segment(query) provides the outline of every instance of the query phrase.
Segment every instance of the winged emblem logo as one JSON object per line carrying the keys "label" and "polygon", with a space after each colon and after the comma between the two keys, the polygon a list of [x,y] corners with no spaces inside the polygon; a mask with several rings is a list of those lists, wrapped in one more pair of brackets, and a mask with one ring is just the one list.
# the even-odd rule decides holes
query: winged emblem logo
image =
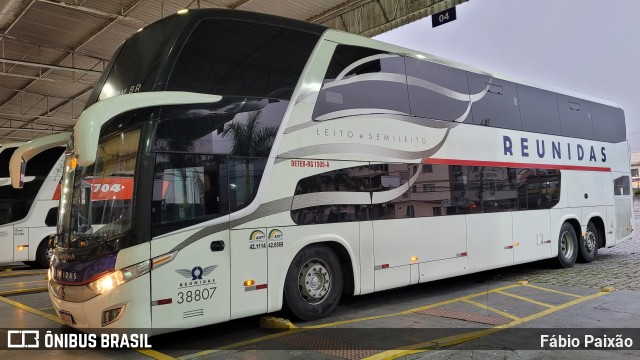
{"label": "winged emblem logo", "polygon": [[175,271],[182,276],[186,278],[191,278],[191,280],[200,280],[205,277],[212,273],[219,265],[212,265],[204,268],[197,266],[190,270],[188,269],[176,269]]}

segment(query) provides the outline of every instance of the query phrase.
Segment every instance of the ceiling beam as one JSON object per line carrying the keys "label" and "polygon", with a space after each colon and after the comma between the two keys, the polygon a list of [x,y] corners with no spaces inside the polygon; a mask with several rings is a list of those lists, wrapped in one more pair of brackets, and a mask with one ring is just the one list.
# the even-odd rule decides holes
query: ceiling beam
{"label": "ceiling beam", "polygon": [[89,73],[101,75],[102,71],[93,70],[76,68],[50,64],[29,62],[27,61],[6,59],[0,58],[0,63],[7,63],[25,66],[28,66],[42,68],[58,70],[75,72],[83,74]]}
{"label": "ceiling beam", "polygon": [[[65,80],[49,78],[42,76],[34,76],[11,73],[8,73],[0,71],[0,77],[4,76],[20,78],[43,81],[51,82],[64,83],[70,84],[71,83],[76,83],[84,85],[88,85],[93,86],[95,82],[90,82],[80,81],[76,79],[75,81],[69,80],[70,81]],[[16,91],[22,91],[19,89],[13,89]]]}
{"label": "ceiling beam", "polygon": [[74,52],[78,55],[80,55],[97,60],[104,61],[108,61],[111,59],[97,56],[88,52],[83,51],[79,50],[75,50],[52,44],[48,43],[38,43],[28,40],[17,37],[6,33],[0,34],[0,38],[6,39],[10,39],[20,43],[25,43],[31,46],[38,46],[42,48],[47,48],[59,51],[64,51],[69,55]]}
{"label": "ceiling beam", "polygon": [[[0,112],[0,117],[6,117],[11,118],[18,117],[22,117],[44,119],[56,120],[65,121],[72,121],[76,119],[62,117],[42,115],[36,115],[22,114],[11,112]],[[57,127],[66,128],[67,125],[52,124],[48,123],[40,122],[35,123],[37,124],[47,126],[52,126]],[[13,119],[16,121],[24,122],[25,120]]]}
{"label": "ceiling beam", "polygon": [[8,33],[18,22],[30,8],[35,2],[37,0],[31,0],[30,2],[21,12],[13,21],[4,31],[0,36],[0,39],[6,33]]}
{"label": "ceiling beam", "polygon": [[[87,13],[107,17],[113,19],[126,21],[140,27],[144,27],[148,25],[145,21],[127,16],[111,13],[106,12],[92,8],[79,5],[71,4],[63,2],[50,0],[35,0],[39,2],[55,5],[62,7],[81,11]],[[134,6],[138,6],[135,3]]]}
{"label": "ceiling beam", "polygon": [[[74,98],[64,101],[58,105],[53,108],[48,110],[48,114],[55,114],[55,112],[62,108],[71,102],[72,102],[81,97],[92,90],[93,86],[88,88],[77,94]],[[32,115],[32,119],[28,120],[15,130],[9,134],[9,137],[16,134],[19,131],[28,130],[27,126],[34,124],[39,124],[35,122],[35,121],[43,117],[48,117],[43,114],[41,115]],[[74,114],[72,112],[72,119]]]}

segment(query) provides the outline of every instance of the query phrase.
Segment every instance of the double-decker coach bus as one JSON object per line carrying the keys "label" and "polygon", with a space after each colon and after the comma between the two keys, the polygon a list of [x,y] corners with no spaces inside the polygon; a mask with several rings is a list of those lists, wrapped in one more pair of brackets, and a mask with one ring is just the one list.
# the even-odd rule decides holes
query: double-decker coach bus
{"label": "double-decker coach bus", "polygon": [[[199,326],[286,308],[302,321],[325,317],[334,310],[343,293],[357,295],[541,259],[556,258],[562,267],[571,267],[577,258],[592,262],[599,248],[612,246],[632,236],[629,156],[623,111],[616,104],[530,85],[404,48],[294,20],[239,11],[209,9],[182,11],[140,30],[120,46],[94,90],[75,127],[66,157],[56,243],[49,287],[54,309],[68,323],[77,328],[142,327],[162,331]],[[132,188],[130,197],[95,199],[91,187],[112,183],[114,178]]]}
{"label": "double-decker coach bus", "polygon": [[[0,186],[0,263],[23,261],[45,268],[49,268],[52,251],[48,243],[49,237],[55,234],[58,215],[59,185],[62,177],[64,157],[63,153],[69,137],[68,132],[35,139],[23,144],[13,144],[5,146],[0,154],[0,173],[4,177]],[[10,176],[16,177],[17,181],[12,182]],[[14,169],[10,170],[13,163]]]}

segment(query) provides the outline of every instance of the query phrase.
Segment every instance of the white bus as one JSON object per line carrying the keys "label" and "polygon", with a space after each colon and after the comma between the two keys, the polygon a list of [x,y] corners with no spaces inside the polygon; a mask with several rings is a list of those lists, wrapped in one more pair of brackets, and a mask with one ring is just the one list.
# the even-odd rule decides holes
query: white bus
{"label": "white bus", "polygon": [[[343,293],[358,295],[547,258],[556,258],[562,267],[571,267],[577,259],[592,261],[600,248],[613,246],[632,236],[629,156],[623,111],[615,104],[565,92],[540,88],[408,49],[299,21],[239,11],[206,9],[172,15],[141,30],[121,45],[95,88],[74,129],[65,165],[58,232],[49,286],[53,306],[62,319],[76,328],[143,327],[159,332],[205,325],[286,308],[299,320],[324,318],[334,310]],[[115,188],[113,196],[95,196],[92,188]]]}
{"label": "white bus", "polygon": [[[49,237],[55,234],[58,215],[59,192],[64,160],[63,152],[70,136],[68,132],[35,139],[23,144],[9,144],[3,147],[0,156],[0,172],[3,177],[0,187],[0,263],[25,262],[45,268],[49,268],[52,251],[48,243]],[[18,176],[12,185],[9,174],[20,173],[22,167],[22,177]],[[15,165],[11,172],[11,164]]]}

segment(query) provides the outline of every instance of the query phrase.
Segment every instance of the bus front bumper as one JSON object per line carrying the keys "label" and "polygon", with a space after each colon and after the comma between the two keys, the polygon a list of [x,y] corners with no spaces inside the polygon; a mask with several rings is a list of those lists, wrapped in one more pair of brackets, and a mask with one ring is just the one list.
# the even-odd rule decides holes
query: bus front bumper
{"label": "bus front bumper", "polygon": [[83,301],[78,301],[78,293],[83,291],[84,285],[73,286],[59,284],[50,279],[48,285],[50,298],[54,309],[63,322],[70,326],[88,332],[92,329],[118,328],[122,329],[139,328],[151,329],[150,308],[150,295],[148,289],[149,281],[149,273],[120,285],[104,293]]}

